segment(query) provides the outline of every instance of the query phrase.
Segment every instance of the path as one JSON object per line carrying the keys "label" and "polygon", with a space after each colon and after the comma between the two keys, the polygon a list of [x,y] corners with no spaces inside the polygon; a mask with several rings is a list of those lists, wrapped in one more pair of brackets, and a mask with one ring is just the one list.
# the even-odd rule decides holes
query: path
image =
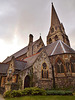
{"label": "path", "polygon": [[1,94],[0,95],[0,100],[5,100]]}

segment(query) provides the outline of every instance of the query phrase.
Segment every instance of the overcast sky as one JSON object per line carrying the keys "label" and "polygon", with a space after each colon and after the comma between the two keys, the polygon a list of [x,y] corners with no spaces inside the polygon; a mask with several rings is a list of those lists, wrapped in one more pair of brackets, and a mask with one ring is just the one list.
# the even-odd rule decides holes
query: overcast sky
{"label": "overcast sky", "polygon": [[51,17],[51,2],[53,2],[55,8],[57,13],[60,20],[63,24],[70,41],[71,45],[72,48],[75,49],[75,0],[0,0],[0,62],[4,60],[7,56],[9,56],[14,53],[21,49],[27,45],[28,45],[29,38],[29,34],[32,33],[34,36],[34,41],[38,39],[41,33],[42,38],[45,44],[46,44],[46,36],[48,35],[49,27],[50,29]]}

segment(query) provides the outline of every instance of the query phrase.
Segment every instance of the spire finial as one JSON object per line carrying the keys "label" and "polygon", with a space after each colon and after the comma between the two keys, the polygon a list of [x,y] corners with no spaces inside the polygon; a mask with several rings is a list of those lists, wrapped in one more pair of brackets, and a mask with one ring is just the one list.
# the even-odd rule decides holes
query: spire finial
{"label": "spire finial", "polygon": [[40,34],[40,40],[41,38],[41,32]]}
{"label": "spire finial", "polygon": [[41,37],[41,32],[40,35]]}
{"label": "spire finial", "polygon": [[53,5],[53,2],[50,3]]}

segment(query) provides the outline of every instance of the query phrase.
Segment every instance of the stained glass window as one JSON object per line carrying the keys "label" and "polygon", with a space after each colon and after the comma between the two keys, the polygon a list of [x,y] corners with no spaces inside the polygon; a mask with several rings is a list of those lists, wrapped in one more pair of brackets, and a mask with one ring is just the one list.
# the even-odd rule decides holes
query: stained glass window
{"label": "stained glass window", "polygon": [[48,72],[47,65],[48,64],[44,63],[42,65],[42,78],[48,78]]}

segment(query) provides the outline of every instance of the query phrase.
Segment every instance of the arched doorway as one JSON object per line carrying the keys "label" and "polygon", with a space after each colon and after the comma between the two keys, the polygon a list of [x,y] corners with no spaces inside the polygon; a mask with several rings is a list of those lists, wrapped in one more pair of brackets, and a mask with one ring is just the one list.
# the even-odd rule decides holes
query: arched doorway
{"label": "arched doorway", "polygon": [[25,78],[24,83],[24,88],[29,87],[30,87],[30,76],[28,74]]}

